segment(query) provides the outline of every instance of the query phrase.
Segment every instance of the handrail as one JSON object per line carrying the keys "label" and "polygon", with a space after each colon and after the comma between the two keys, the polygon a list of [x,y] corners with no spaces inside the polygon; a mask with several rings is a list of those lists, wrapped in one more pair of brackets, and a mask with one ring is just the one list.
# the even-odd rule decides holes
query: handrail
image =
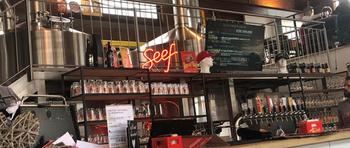
{"label": "handrail", "polygon": [[24,75],[23,72],[29,69],[30,69],[31,66],[29,65],[27,66],[15,74],[11,77],[6,80],[0,84],[1,86],[5,85],[10,82],[15,81],[13,80],[22,74],[23,75]]}
{"label": "handrail", "polygon": [[[268,15],[258,14],[243,12],[228,10],[224,10],[211,8],[207,8],[194,6],[182,5],[167,3],[161,2],[157,2],[146,0],[145,1],[141,0],[128,0],[131,2],[135,2],[152,4],[165,5],[169,6],[185,8],[190,9],[197,9],[201,10],[214,11],[226,13],[230,13],[244,15],[259,17],[261,17],[273,19],[277,19],[294,21],[307,22],[314,23],[318,23],[323,24],[326,22],[320,21],[313,21],[298,19],[287,18],[283,17]],[[49,3],[60,4],[65,4],[67,3],[57,2],[51,2]],[[35,0],[34,1],[42,2],[46,2],[48,1],[42,0]],[[94,6],[86,5],[79,5],[82,6],[87,6],[92,7]],[[100,8],[104,8],[102,7],[100,6]]]}

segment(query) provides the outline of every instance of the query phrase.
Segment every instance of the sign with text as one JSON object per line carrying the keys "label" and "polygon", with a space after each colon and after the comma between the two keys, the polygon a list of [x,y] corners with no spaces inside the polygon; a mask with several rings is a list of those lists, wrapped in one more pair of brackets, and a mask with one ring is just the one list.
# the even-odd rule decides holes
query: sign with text
{"label": "sign with text", "polygon": [[176,58],[178,54],[175,43],[172,43],[169,48],[170,49],[164,49],[160,51],[155,50],[152,48],[147,48],[143,53],[144,58],[146,59],[146,63],[142,64],[142,68],[148,68],[149,70],[156,69],[160,69],[157,67],[161,67],[158,65],[164,65],[163,68],[164,66],[163,72],[168,73],[170,70],[171,63],[173,63],[172,60]]}
{"label": "sign with text", "polygon": [[127,140],[127,134],[128,120],[134,120],[134,117],[133,108],[131,104],[127,104],[125,105],[110,105],[106,106],[106,110],[107,124],[108,129],[109,147],[112,148],[121,148],[128,147]]}
{"label": "sign with text", "polygon": [[206,28],[206,50],[217,54],[214,58],[214,64],[211,71],[215,72],[230,71],[247,71],[260,71],[262,68],[263,59],[264,55],[264,27],[260,26],[250,25],[240,23],[236,23],[220,21],[208,21]]}

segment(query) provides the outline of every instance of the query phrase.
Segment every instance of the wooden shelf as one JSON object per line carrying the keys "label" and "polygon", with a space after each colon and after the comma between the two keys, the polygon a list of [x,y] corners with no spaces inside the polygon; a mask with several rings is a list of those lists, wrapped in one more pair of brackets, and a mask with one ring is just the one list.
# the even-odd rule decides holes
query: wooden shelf
{"label": "wooden shelf", "polygon": [[149,99],[149,93],[120,93],[120,94],[83,94],[76,96],[75,96],[71,98],[71,101],[82,101],[83,95],[84,95],[85,99],[85,100],[90,101],[103,101],[118,100],[123,101],[128,100],[141,99]]}

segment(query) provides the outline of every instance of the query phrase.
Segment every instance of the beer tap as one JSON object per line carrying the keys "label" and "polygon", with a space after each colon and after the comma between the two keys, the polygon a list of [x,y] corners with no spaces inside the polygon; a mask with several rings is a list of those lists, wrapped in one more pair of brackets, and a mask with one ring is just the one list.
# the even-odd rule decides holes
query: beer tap
{"label": "beer tap", "polygon": [[247,114],[248,108],[248,107],[247,103],[242,103],[241,105],[243,113],[243,115],[242,120],[246,120],[248,117],[248,112]]}
{"label": "beer tap", "polygon": [[260,121],[263,121],[261,120],[263,116],[262,114],[263,112],[263,107],[261,98],[258,96],[256,96],[255,100],[256,98],[256,102],[257,112],[258,113],[256,117],[256,118],[260,118]]}
{"label": "beer tap", "polygon": [[273,122],[273,113],[272,115],[273,109],[273,104],[274,106],[272,98],[268,96],[266,96],[267,102],[266,100],[267,104],[267,109],[268,107],[267,111],[268,109],[268,115],[267,115],[270,120],[271,118],[271,122]]}
{"label": "beer tap", "polygon": [[282,99],[282,116],[284,116],[285,120],[288,121],[288,116],[287,118],[288,113],[287,106],[287,98],[285,97],[280,98]]}
{"label": "beer tap", "polygon": [[252,126],[253,122],[252,119],[253,121],[252,116],[253,112],[252,109],[251,110],[248,106],[248,110],[247,113],[248,111],[247,118],[251,124]]}
{"label": "beer tap", "polygon": [[255,108],[253,108],[253,113],[252,118],[255,119],[255,123],[258,124],[258,116],[257,112]]}
{"label": "beer tap", "polygon": [[253,120],[252,122],[253,118],[253,117],[256,111],[255,110],[253,104],[253,100],[251,99],[249,99],[247,100],[248,104],[248,114],[249,114],[248,118],[252,126],[253,122]]}
{"label": "beer tap", "polygon": [[302,120],[302,119],[301,112],[302,114],[301,109],[302,111],[301,106],[301,102],[299,97],[296,101],[296,108],[298,116],[299,121]]}
{"label": "beer tap", "polygon": [[278,120],[277,113],[277,109],[275,105],[274,104],[272,111],[273,109],[272,113],[273,111],[272,115],[274,119],[275,118],[277,122]]}
{"label": "beer tap", "polygon": [[293,98],[292,97],[288,97],[288,111],[289,109],[288,115],[293,122],[293,118],[294,119],[296,120],[294,116],[295,115],[295,111],[294,106],[295,102]]}
{"label": "beer tap", "polygon": [[278,115],[283,123],[284,120],[283,119],[283,105],[281,102],[278,107],[279,113],[278,111]]}

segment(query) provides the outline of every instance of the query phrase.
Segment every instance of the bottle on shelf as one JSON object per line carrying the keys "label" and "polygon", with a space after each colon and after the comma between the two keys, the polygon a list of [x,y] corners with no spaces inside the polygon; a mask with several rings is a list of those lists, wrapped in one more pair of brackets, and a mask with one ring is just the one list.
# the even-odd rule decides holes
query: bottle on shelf
{"label": "bottle on shelf", "polygon": [[104,67],[104,60],[103,56],[104,52],[103,48],[102,43],[101,35],[97,34],[92,34],[92,46],[94,57],[94,62],[96,67]]}
{"label": "bottle on shelf", "polygon": [[95,58],[96,58],[94,54],[93,47],[92,49],[92,44],[90,40],[91,39],[87,39],[87,43],[85,57],[85,63],[87,67],[93,67],[97,66],[95,64]]}
{"label": "bottle on shelf", "polygon": [[114,56],[112,48],[110,42],[107,42],[106,53],[106,59],[105,63],[106,67],[115,67],[113,66],[114,62],[113,59],[114,61]]}

